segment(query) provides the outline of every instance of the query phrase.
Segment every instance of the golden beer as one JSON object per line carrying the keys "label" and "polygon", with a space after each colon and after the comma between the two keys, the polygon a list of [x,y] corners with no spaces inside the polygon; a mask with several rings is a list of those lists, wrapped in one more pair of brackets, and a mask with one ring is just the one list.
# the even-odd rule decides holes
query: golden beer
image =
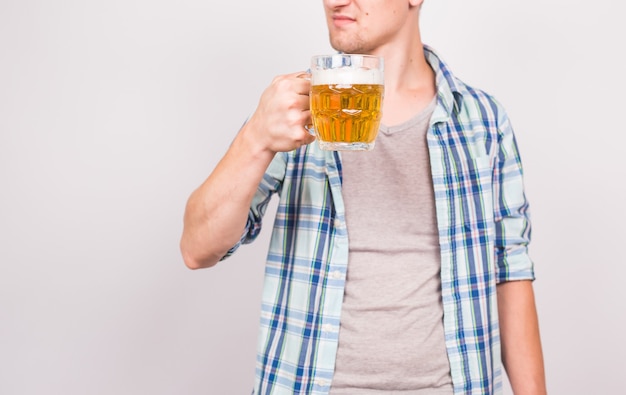
{"label": "golden beer", "polygon": [[381,107],[383,92],[383,85],[377,84],[356,84],[347,86],[337,85],[312,85],[310,94],[311,106],[311,114],[314,127],[321,146],[340,148],[347,145],[342,143],[362,143],[351,145],[365,149],[372,149],[378,132],[382,114]]}
{"label": "golden beer", "polygon": [[313,58],[311,74],[310,108],[313,125],[320,148],[328,150],[371,150],[374,146],[382,115],[381,109],[384,91],[382,65],[382,58],[364,55],[348,55],[340,54]]}

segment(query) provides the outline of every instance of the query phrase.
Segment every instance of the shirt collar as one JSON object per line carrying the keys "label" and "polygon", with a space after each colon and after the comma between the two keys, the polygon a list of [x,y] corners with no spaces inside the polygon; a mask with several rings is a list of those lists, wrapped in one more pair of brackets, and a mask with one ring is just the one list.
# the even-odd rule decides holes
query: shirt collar
{"label": "shirt collar", "polygon": [[435,73],[438,99],[438,103],[442,104],[434,111],[431,124],[440,121],[444,121],[450,117],[453,111],[459,112],[461,106],[463,93],[465,91],[463,83],[456,79],[449,69],[446,63],[444,63],[436,52],[430,47],[424,44],[424,53],[427,61]]}

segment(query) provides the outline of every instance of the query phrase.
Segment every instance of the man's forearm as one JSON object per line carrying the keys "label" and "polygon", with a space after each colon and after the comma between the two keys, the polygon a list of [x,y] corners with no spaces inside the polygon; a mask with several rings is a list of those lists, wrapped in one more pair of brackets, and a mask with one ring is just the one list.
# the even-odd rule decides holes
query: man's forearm
{"label": "man's forearm", "polygon": [[534,294],[531,281],[512,281],[502,283],[497,286],[498,306],[502,348],[502,360],[515,395],[546,395],[546,388],[543,357]]}
{"label": "man's forearm", "polygon": [[184,227],[180,245],[185,264],[193,269],[213,266],[239,240],[246,225],[251,202],[265,171],[277,152],[288,152],[310,143],[315,139],[304,126],[310,123],[309,97],[310,80],[302,77],[303,73],[294,73],[276,77],[262,95],[257,108],[249,120],[241,129],[226,154],[209,177],[191,196],[187,203],[184,220]]}
{"label": "man's forearm", "polygon": [[195,269],[213,266],[239,240],[245,228],[251,201],[265,170],[273,157],[271,153],[255,153],[246,142],[241,132],[235,139],[229,150],[206,181],[191,195],[186,206],[183,233],[181,240],[181,251],[185,262],[188,267]]}

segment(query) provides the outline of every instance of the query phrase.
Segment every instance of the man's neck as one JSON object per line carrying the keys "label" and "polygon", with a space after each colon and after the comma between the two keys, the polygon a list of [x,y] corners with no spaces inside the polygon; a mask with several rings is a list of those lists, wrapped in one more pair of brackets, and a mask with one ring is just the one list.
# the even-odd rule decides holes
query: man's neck
{"label": "man's neck", "polygon": [[427,62],[424,53],[423,46],[418,32],[410,42],[398,45],[391,45],[380,49],[374,54],[385,57],[385,96],[383,104],[383,116],[382,123],[388,126],[396,125],[409,119],[426,107],[431,101],[436,92],[435,77],[433,70]]}

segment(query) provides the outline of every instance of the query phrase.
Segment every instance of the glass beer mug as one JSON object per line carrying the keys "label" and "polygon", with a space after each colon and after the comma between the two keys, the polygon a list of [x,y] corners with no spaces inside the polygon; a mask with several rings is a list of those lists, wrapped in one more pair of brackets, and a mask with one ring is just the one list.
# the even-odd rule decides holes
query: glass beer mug
{"label": "glass beer mug", "polygon": [[353,54],[336,54],[313,57],[311,61],[311,78],[310,104],[313,127],[320,148],[327,150],[370,150],[374,148],[382,114],[381,109],[384,91],[384,63],[381,57]]}

